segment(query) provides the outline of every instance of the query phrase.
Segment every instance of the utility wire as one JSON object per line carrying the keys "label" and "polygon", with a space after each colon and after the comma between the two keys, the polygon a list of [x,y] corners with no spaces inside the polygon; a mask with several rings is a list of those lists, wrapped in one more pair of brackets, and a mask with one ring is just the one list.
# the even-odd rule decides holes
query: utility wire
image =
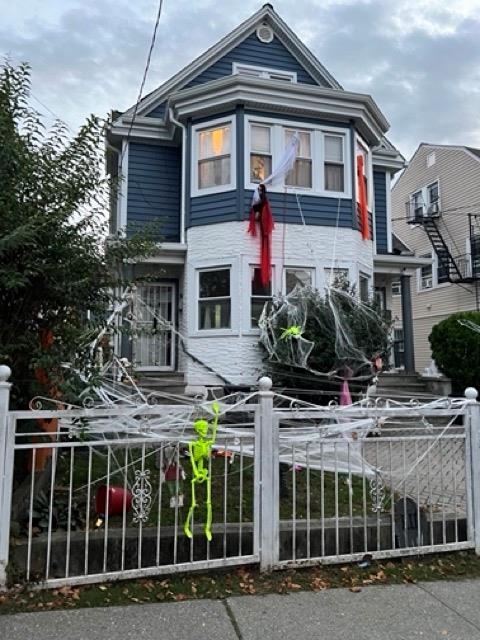
{"label": "utility wire", "polygon": [[[153,32],[148,53],[144,71],[136,103],[135,104],[131,121],[126,138],[127,145],[128,144],[135,121],[139,105],[142,98],[144,88],[150,66],[160,20],[163,6],[163,0],[160,0],[159,4]],[[120,157],[120,163],[122,162],[125,150],[127,147],[125,144]]]}

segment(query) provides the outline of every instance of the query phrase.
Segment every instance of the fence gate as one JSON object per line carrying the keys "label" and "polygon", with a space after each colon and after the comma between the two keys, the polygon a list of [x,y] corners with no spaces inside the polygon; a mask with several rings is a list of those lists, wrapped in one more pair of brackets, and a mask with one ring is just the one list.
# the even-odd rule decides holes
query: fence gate
{"label": "fence gate", "polygon": [[475,548],[479,532],[475,527],[473,490],[478,491],[478,406],[460,402],[449,407],[441,402],[423,407],[393,405],[365,407],[275,410],[274,430],[276,443],[274,451],[279,464],[272,481],[279,490],[274,536],[277,566],[285,566],[357,561],[366,557],[382,558]]}
{"label": "fence gate", "polygon": [[[79,410],[10,412],[5,433],[6,465],[10,474],[4,486],[0,539],[4,574],[6,563],[15,579],[42,583],[48,586],[89,583],[259,562],[255,533],[254,478],[255,457],[254,405],[232,407],[223,414],[214,452],[207,463],[212,482],[212,541],[206,538],[207,499],[206,484],[196,486],[197,505],[191,524],[192,538],[185,536],[184,525],[191,502],[191,470],[188,455],[188,441],[195,437],[191,424],[197,410],[192,406],[145,406],[141,407]],[[242,434],[231,435],[228,428],[230,422],[241,428]],[[236,451],[234,456],[229,455],[231,446]]]}

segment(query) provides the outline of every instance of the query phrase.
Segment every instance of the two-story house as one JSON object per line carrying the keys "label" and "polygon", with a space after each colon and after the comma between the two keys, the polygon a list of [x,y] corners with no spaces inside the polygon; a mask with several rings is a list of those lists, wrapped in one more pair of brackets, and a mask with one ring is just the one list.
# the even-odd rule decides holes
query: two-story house
{"label": "two-story house", "polygon": [[[392,250],[390,187],[392,176],[405,165],[403,157],[384,137],[390,125],[371,96],[345,90],[268,4],[130,110],[116,117],[108,133],[109,167],[122,178],[121,191],[112,213],[112,232],[154,220],[162,221],[160,255],[149,261],[148,269],[157,268],[158,281],[137,288],[139,323],[158,329],[138,336],[129,354],[139,371],[183,373],[187,385],[252,385],[262,370],[257,321],[265,301],[277,292],[289,292],[297,285],[311,285],[322,290],[336,272],[346,276],[364,298],[375,293],[385,308],[390,305],[391,282],[403,274],[405,282],[418,264],[413,256],[403,256]],[[253,190],[275,170],[295,135],[297,143],[295,163],[288,173],[266,188],[276,225],[271,236],[271,280],[263,283],[260,272],[260,238],[247,233]],[[358,212],[362,190],[368,209],[367,230]],[[139,263],[135,268],[137,275],[147,268]]]}
{"label": "two-story house", "polygon": [[[480,150],[464,146],[442,145],[422,143],[415,152],[408,166],[399,178],[392,190],[392,213],[394,230],[406,245],[419,256],[428,259],[429,263],[418,269],[416,276],[411,282],[411,293],[417,371],[421,371],[430,365],[432,357],[428,337],[434,325],[456,311],[479,310],[480,243]],[[393,307],[395,315],[400,316],[400,284],[396,281],[393,292]],[[397,339],[401,342],[403,329],[401,319],[396,324]]]}

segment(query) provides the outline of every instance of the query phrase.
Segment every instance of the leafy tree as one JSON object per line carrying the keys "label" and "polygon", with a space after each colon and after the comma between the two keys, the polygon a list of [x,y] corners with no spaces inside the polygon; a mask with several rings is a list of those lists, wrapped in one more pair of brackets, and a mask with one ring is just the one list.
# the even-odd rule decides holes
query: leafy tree
{"label": "leafy tree", "polygon": [[129,240],[119,237],[106,245],[109,191],[116,188],[104,174],[103,165],[105,123],[92,115],[74,136],[70,137],[64,124],[56,122],[49,131],[45,129],[37,112],[29,106],[30,73],[28,65],[13,66],[7,61],[0,69],[0,362],[12,367],[14,387],[13,399],[17,406],[23,406],[39,384],[44,394],[53,390],[60,396],[72,390],[72,379],[61,363],[70,362],[84,367],[90,355],[84,347],[102,324],[116,286],[122,283],[125,261],[149,254],[153,247],[148,232],[133,235]]}
{"label": "leafy tree", "polygon": [[[332,380],[345,376],[366,379],[373,377],[372,358],[379,356],[387,363],[390,346],[390,333],[391,323],[384,317],[373,301],[359,303],[354,289],[346,282],[338,281],[323,296],[318,290],[307,288],[298,290],[286,298],[279,298],[265,311],[261,321],[261,344],[267,350],[266,365],[267,371],[277,383],[300,388],[318,388],[322,379],[312,372],[327,374]],[[302,363],[302,344],[294,337],[285,338],[284,329],[294,324],[302,325],[302,338],[314,344],[307,361]]]}
{"label": "leafy tree", "polygon": [[429,337],[433,359],[444,374],[452,380],[452,389],[454,393],[462,395],[466,387],[471,386],[478,387],[480,380],[480,335],[467,326],[462,326],[458,320],[468,320],[480,326],[480,312],[474,311],[456,313],[438,323],[433,327]]}

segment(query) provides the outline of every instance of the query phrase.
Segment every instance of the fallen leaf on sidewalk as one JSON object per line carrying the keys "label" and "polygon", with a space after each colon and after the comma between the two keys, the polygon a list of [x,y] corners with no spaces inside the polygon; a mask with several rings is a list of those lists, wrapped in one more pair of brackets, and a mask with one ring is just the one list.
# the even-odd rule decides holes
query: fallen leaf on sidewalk
{"label": "fallen leaf on sidewalk", "polygon": [[354,593],[357,593],[361,591],[363,589],[359,586],[351,586],[349,590]]}

